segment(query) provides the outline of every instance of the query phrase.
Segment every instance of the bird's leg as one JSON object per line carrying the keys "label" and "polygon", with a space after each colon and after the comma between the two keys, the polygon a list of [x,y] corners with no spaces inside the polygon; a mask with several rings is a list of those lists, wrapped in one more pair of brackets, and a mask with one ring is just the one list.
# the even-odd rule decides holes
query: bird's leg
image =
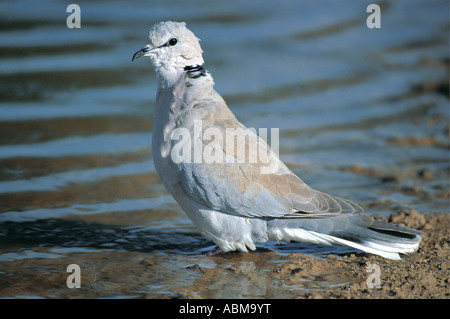
{"label": "bird's leg", "polygon": [[223,252],[219,246],[217,246],[211,250],[205,254],[207,255],[205,256],[213,256],[219,254]]}

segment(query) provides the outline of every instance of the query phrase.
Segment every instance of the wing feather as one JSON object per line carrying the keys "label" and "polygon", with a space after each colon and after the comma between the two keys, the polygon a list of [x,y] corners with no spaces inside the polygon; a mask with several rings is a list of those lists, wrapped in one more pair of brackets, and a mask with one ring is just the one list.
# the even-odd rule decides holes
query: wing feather
{"label": "wing feather", "polygon": [[[284,165],[279,158],[270,148],[265,141],[257,136],[254,131],[248,130],[238,121],[227,107],[223,108],[218,107],[214,110],[220,114],[208,114],[209,126],[204,126],[203,131],[210,127],[219,128],[224,134],[224,140],[216,142],[224,156],[223,160],[219,162],[207,163],[182,162],[177,165],[179,180],[186,193],[194,200],[210,208],[225,213],[245,217],[276,218],[326,218],[342,214],[358,214],[363,211],[361,207],[347,200],[332,196],[312,189]],[[226,129],[231,127],[236,128],[234,134],[245,139],[245,151],[258,150],[268,150],[270,161],[262,163],[258,156],[256,161],[247,160],[243,162],[238,162],[239,157],[236,148],[228,149],[227,143]],[[263,173],[262,168],[274,164],[277,169],[270,173]],[[232,163],[227,163],[224,158],[236,160]],[[207,141],[200,141],[203,150]]]}

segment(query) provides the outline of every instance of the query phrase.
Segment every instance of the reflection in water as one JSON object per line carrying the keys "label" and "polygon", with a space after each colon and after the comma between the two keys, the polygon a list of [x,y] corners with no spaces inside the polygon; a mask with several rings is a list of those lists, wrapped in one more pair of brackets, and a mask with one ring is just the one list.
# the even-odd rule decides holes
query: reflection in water
{"label": "reflection in water", "polygon": [[[280,128],[280,153],[284,162],[311,187],[358,202],[371,214],[385,215],[410,209],[423,213],[448,213],[449,188],[448,67],[448,2],[437,0],[385,1],[382,5],[382,29],[370,30],[365,25],[367,1],[324,1],[319,5],[314,1],[282,1],[262,3],[257,0],[211,4],[200,0],[194,10],[182,0],[168,4],[82,3],[82,29],[70,30],[65,27],[65,4],[52,2],[30,9],[23,1],[2,1],[0,7],[0,162],[0,297],[135,297],[288,298],[294,290],[342,284],[346,280],[317,282],[310,280],[287,282],[276,279],[276,267],[285,263],[294,251],[321,257],[331,252],[337,255],[354,252],[348,248],[300,243],[267,243],[251,254],[204,255],[213,247],[197,231],[165,190],[155,171],[150,150],[156,80],[148,60],[131,64],[131,55],[145,44],[147,29],[155,22],[168,19],[183,21],[201,38],[207,67],[214,75],[216,86],[240,121],[253,128]],[[81,293],[65,289],[65,266],[76,262],[82,267],[85,289]]]}
{"label": "reflection in water", "polygon": [[200,249],[209,246],[209,242],[200,235],[186,232],[181,232],[174,230],[166,230],[153,227],[140,228],[134,227],[122,227],[110,225],[66,220],[46,219],[33,222],[23,222],[19,223],[11,222],[4,222],[0,231],[0,245],[13,245],[21,247],[37,246],[58,247],[70,248],[74,247],[78,247],[98,249],[110,249],[128,251],[146,252],[148,253],[156,251],[186,253],[198,253]]}

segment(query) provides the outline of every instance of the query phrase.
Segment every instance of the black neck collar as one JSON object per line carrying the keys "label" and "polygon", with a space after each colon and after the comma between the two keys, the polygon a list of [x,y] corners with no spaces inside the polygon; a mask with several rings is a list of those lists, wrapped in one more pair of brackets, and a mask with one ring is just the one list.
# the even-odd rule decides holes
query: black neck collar
{"label": "black neck collar", "polygon": [[184,69],[187,73],[187,75],[191,78],[198,78],[204,76],[206,76],[206,71],[203,67],[203,65],[188,65],[190,66],[185,66]]}

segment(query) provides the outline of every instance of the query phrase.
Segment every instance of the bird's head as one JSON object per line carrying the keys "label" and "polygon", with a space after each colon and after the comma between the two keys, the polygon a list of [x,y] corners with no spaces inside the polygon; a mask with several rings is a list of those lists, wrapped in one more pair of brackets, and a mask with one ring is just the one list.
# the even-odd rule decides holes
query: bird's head
{"label": "bird's head", "polygon": [[202,56],[202,50],[199,43],[199,39],[187,28],[185,22],[176,22],[168,21],[155,24],[149,31],[149,43],[134,54],[132,60],[145,56],[149,57],[160,80],[165,84],[175,83],[179,77],[184,72],[185,67],[201,65],[204,63]]}

